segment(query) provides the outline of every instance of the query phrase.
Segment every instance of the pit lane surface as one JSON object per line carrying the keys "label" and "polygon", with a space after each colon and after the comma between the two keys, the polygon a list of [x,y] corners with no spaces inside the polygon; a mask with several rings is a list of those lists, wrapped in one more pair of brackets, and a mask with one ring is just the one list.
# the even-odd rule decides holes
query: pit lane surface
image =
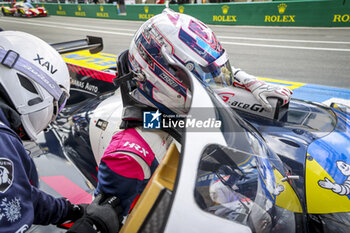
{"label": "pit lane surface", "polygon": [[[242,69],[256,76],[290,81],[317,84],[345,88],[350,88],[350,27],[344,28],[316,28],[294,27],[265,27],[243,26],[228,26],[210,25],[230,56],[231,65]],[[52,16],[43,18],[30,18],[0,17],[0,27],[6,30],[21,30],[35,35],[50,43],[81,39],[88,35],[104,37],[104,53],[117,54],[128,48],[131,38],[142,23],[141,21],[125,21],[69,17]]]}

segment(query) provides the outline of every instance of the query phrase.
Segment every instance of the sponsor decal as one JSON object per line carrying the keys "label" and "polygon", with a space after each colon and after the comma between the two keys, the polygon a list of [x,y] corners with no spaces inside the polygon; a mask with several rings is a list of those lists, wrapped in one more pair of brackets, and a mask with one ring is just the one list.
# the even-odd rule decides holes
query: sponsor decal
{"label": "sponsor decal", "polygon": [[220,8],[222,8],[222,13],[224,14],[220,15],[213,15],[213,22],[237,22],[237,16],[235,15],[227,15],[228,13],[229,7],[228,5],[224,5]]}
{"label": "sponsor decal", "polygon": [[180,13],[184,13],[185,8],[183,7],[185,6],[179,6],[179,8],[178,8]]}
{"label": "sponsor decal", "polygon": [[350,195],[350,164],[348,164],[343,161],[337,161],[336,163],[337,167],[340,171],[346,178],[345,181],[341,184],[340,184],[333,182],[326,177],[325,176],[324,180],[319,180],[318,183],[320,187],[331,190],[335,193],[343,196]]}
{"label": "sponsor decal", "polygon": [[148,19],[154,16],[154,14],[148,14],[149,10],[149,7],[147,6],[144,7],[144,12],[143,14],[139,14],[139,19],[147,20]]}
{"label": "sponsor decal", "polygon": [[227,14],[229,9],[229,6],[225,5],[223,7],[222,5],[222,10],[223,14]]}
{"label": "sponsor decal", "polygon": [[75,16],[86,16],[86,13],[84,12],[75,12]]}
{"label": "sponsor decal", "polygon": [[14,169],[13,162],[10,160],[6,158],[0,158],[0,193],[5,193],[11,186],[13,182],[13,178]]}
{"label": "sponsor decal", "polygon": [[277,6],[279,14],[284,14],[285,11],[287,7],[287,5],[283,3],[282,3]]}
{"label": "sponsor decal", "polygon": [[47,77],[44,77],[44,76],[40,74],[35,70],[31,67],[26,65],[22,66],[24,67],[33,74],[42,80],[43,82],[44,83],[50,87],[50,88],[54,89],[56,88],[54,84],[50,82],[51,81],[45,78]]}
{"label": "sponsor decal", "polygon": [[160,74],[159,77],[160,77],[168,84],[173,88],[176,88],[178,86],[176,82],[172,79],[171,78],[171,77],[164,72]]}
{"label": "sponsor decal", "polygon": [[33,59],[33,60],[38,62],[42,67],[46,67],[47,71],[48,71],[52,74],[55,74],[53,73],[57,72],[57,70],[52,64],[51,65],[49,61],[45,61],[45,59],[38,54],[37,53],[37,57]]}
{"label": "sponsor decal", "polygon": [[97,12],[96,15],[97,17],[108,18],[109,17],[109,13],[105,12],[104,13],[102,12]]}
{"label": "sponsor decal", "polygon": [[85,82],[74,79],[71,79],[70,84],[71,82],[71,85],[79,88],[82,89],[86,90],[90,92],[97,93],[98,91],[98,87],[89,83],[90,82]]}
{"label": "sponsor decal", "polygon": [[350,22],[350,14],[342,14],[344,15],[338,14],[334,14],[333,21],[334,22]]}
{"label": "sponsor decal", "polygon": [[81,6],[79,5],[77,5],[78,12],[75,12],[75,16],[86,16],[86,12],[82,11],[81,10]]}
{"label": "sponsor decal", "polygon": [[261,112],[265,109],[261,106],[263,105],[257,104],[248,104],[243,102],[235,101],[231,101],[233,102],[229,103],[231,106],[247,110],[250,110],[254,112]]}
{"label": "sponsor decal", "polygon": [[104,10],[103,6],[100,6],[100,12],[96,12],[96,16],[99,17],[105,18],[109,18],[109,13],[107,12],[103,12]]}
{"label": "sponsor decal", "polygon": [[66,61],[67,62],[73,62],[69,60],[73,60],[77,62],[83,63],[85,64],[78,64],[81,66],[86,66],[90,67],[95,65],[98,66],[104,66],[103,68],[105,69],[111,66],[115,65],[115,60],[117,57],[113,55],[109,55],[100,53],[100,54],[92,56],[89,52],[80,51],[75,53],[63,55],[63,57]]}
{"label": "sponsor decal", "polygon": [[148,151],[139,145],[135,143],[131,143],[128,141],[126,141],[123,146],[124,147],[128,147],[132,149],[134,149],[142,154],[143,154],[146,158],[149,153]]}
{"label": "sponsor decal", "polygon": [[108,121],[102,120],[103,119],[98,119],[97,124],[96,122],[96,127],[97,127],[103,130],[104,131],[108,125]]}
{"label": "sponsor decal", "polygon": [[224,102],[228,102],[230,99],[232,97],[236,94],[233,93],[226,92],[224,93],[219,93],[218,95],[222,98]]}
{"label": "sponsor decal", "polygon": [[218,94],[223,100],[225,102],[229,105],[233,107],[242,109],[243,110],[249,110],[255,112],[260,112],[264,111],[264,108],[262,106],[262,105],[255,103],[251,104],[240,101],[234,100],[231,99],[236,95],[234,93],[230,93],[224,92],[226,93],[218,93]]}
{"label": "sponsor decal", "polygon": [[62,10],[62,6],[60,5],[58,6],[59,10],[57,11],[56,12],[57,15],[66,15],[66,11],[64,11]]}
{"label": "sponsor decal", "polygon": [[295,22],[295,19],[296,15],[283,15],[285,12],[287,8],[287,4],[283,3],[277,5],[279,15],[265,15],[265,19],[264,22],[279,22],[286,23]]}

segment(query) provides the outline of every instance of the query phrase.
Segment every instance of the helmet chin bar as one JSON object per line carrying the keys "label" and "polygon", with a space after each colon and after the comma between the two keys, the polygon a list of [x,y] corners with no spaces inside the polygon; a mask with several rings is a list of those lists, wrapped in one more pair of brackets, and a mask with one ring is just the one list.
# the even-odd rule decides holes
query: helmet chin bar
{"label": "helmet chin bar", "polygon": [[40,120],[35,120],[34,122],[33,118],[38,118],[42,115],[46,115],[48,111],[53,111],[53,106],[48,109],[45,108],[37,112],[36,113],[34,116],[30,114],[26,114],[20,115],[22,125],[26,133],[31,140],[36,140],[39,133],[47,127],[51,120],[50,119],[44,120],[46,121]]}
{"label": "helmet chin bar", "polygon": [[191,91],[192,93],[192,83],[191,78],[194,78],[194,75],[182,64],[174,60],[169,53],[169,52],[166,47],[167,46],[162,46],[160,51],[162,55],[168,64],[176,71],[181,71],[177,73],[179,73],[184,74],[180,76],[182,77],[178,77],[185,85],[188,89],[187,95],[184,108],[186,113],[187,112],[188,112],[190,108],[191,104],[192,96]]}
{"label": "helmet chin bar", "polygon": [[192,73],[182,64],[178,62],[175,61],[171,56],[165,46],[162,46],[161,49],[161,53],[164,58],[169,65],[170,66],[175,70],[177,71],[181,71],[180,73],[186,74],[178,78],[186,85],[186,86],[191,92],[192,90],[191,76],[192,77],[193,77]]}

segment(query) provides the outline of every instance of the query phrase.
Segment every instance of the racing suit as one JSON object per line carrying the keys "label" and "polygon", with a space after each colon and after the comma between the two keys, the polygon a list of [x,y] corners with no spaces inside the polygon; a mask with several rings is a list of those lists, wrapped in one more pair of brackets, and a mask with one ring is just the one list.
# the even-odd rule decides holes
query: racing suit
{"label": "racing suit", "polygon": [[143,129],[142,127],[136,127],[123,130],[114,135],[109,145],[102,156],[98,172],[98,184],[96,192],[101,192],[117,196],[120,200],[121,206],[123,210],[123,215],[127,215],[128,212],[135,198],[140,195],[165,154],[173,139],[169,134],[160,130]]}
{"label": "racing suit", "polygon": [[[10,128],[16,120],[11,119],[11,124],[6,116],[10,113],[5,114],[0,107],[0,148],[2,152],[0,159],[0,232],[24,232],[29,229],[32,224],[44,225],[53,224],[60,224],[66,221],[74,221],[80,218],[68,232],[81,233],[97,233],[99,229],[103,229],[102,232],[117,232],[110,229],[119,229],[119,221],[107,221],[117,219],[118,208],[115,203],[113,208],[111,204],[117,201],[110,197],[104,198],[109,201],[106,203],[101,203],[94,201],[91,206],[74,205],[64,198],[55,198],[42,191],[37,188],[38,178],[34,163],[26,151],[19,136]],[[1,108],[5,106],[0,101]],[[97,229],[94,228],[97,224]]]}
{"label": "racing suit", "polygon": [[57,199],[43,192],[34,186],[37,175],[34,163],[26,151],[19,136],[10,128],[10,123],[3,112],[0,108],[0,148],[1,152],[0,159],[0,232],[24,232],[33,224],[47,225],[51,223],[56,224],[68,214],[68,209],[69,203],[66,199],[62,198]]}

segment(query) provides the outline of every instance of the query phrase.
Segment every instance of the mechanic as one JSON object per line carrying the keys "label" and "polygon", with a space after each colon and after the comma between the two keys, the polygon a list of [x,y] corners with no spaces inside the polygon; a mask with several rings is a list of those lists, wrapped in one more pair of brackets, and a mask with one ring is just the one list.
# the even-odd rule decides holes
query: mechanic
{"label": "mechanic", "polygon": [[38,38],[27,33],[14,31],[0,31],[0,148],[1,152],[0,159],[0,232],[25,232],[33,224],[45,225],[52,224],[59,224],[69,221],[74,221],[81,218],[72,228],[70,232],[95,232],[99,230],[105,232],[116,232],[119,226],[119,222],[113,220],[118,219],[118,212],[119,200],[115,197],[99,194],[90,206],[74,205],[64,198],[55,198],[38,189],[38,177],[33,160],[27,153],[21,140],[35,140],[37,136],[51,121],[55,120],[58,114],[64,106],[69,95],[70,83],[69,73],[66,64],[58,52],[45,42]]}
{"label": "mechanic", "polygon": [[[207,85],[236,85],[247,89],[267,108],[272,108],[265,98],[270,97],[276,97],[282,99],[284,104],[289,102],[291,95],[291,90],[277,86],[271,86],[238,69],[231,68],[226,51],[222,47],[212,31],[203,23],[188,15],[176,13],[169,9],[165,9],[162,13],[151,18],[142,25],[133,38],[129,49],[120,54],[118,58],[118,75],[115,81],[118,85],[129,84],[120,88],[124,105],[122,130],[114,134],[100,161],[98,175],[98,185],[95,193],[102,192],[116,196],[120,199],[124,215],[127,215],[132,204],[141,193],[164,155],[168,147],[176,137],[171,133],[160,130],[142,128],[141,124],[137,124],[137,108],[141,111],[145,107],[138,107],[142,105],[157,109],[166,114],[184,114],[188,112],[191,101],[191,90],[181,76],[184,71],[175,67],[180,65],[186,68]],[[138,101],[132,108],[124,107],[131,103],[130,99]],[[125,91],[126,86],[136,86],[131,90]],[[139,122],[142,122],[142,118],[138,118]],[[131,94],[131,98],[126,97]],[[130,113],[131,108],[134,112]]]}

